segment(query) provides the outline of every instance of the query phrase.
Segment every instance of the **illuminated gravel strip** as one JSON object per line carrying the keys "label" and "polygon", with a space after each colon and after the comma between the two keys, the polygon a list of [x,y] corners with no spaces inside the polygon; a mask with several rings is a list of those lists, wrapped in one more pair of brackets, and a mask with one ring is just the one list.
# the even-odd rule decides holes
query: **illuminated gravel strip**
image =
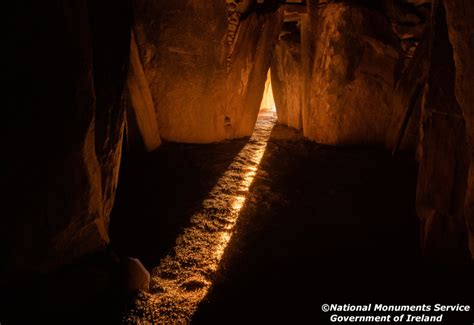
{"label": "illuminated gravel strip", "polygon": [[253,135],[202,203],[202,207],[191,218],[191,223],[177,239],[173,252],[161,260],[160,265],[153,270],[150,288],[150,294],[140,293],[134,307],[124,319],[125,323],[156,323],[177,324],[188,323],[201,301],[206,295],[212,284],[211,280],[218,267],[227,245],[230,240],[241,210],[246,201],[249,189],[256,174],[261,160],[265,151],[271,131],[276,121],[275,112],[265,111],[259,116]]}

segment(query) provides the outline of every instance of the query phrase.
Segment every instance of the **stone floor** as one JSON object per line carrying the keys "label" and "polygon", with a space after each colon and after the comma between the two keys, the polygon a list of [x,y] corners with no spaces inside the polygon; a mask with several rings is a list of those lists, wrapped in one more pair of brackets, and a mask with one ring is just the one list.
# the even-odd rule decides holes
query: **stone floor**
{"label": "stone floor", "polygon": [[[322,303],[451,303],[464,303],[472,297],[471,269],[433,268],[422,263],[418,243],[418,221],[415,211],[417,166],[411,157],[402,154],[394,159],[384,149],[353,147],[339,148],[324,146],[305,140],[299,131],[275,124],[275,115],[267,111],[260,115],[253,138],[208,145],[168,144],[149,156],[130,161],[123,172],[111,225],[111,236],[114,249],[122,254],[140,258],[152,273],[151,292],[138,294],[123,310],[121,318],[124,323],[194,323],[198,324],[303,323],[329,323],[329,316],[321,311]],[[452,314],[446,324],[461,322],[459,314]]]}

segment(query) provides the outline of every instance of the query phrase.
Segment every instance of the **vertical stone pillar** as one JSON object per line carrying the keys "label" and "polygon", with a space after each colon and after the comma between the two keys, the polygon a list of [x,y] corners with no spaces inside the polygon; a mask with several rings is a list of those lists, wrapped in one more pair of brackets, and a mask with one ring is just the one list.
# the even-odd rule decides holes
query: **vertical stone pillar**
{"label": "vertical stone pillar", "polygon": [[417,208],[418,214],[421,219],[421,243],[424,256],[430,261],[454,263],[466,261],[468,256],[467,231],[464,216],[464,200],[466,188],[467,169],[466,140],[465,124],[461,109],[455,97],[455,70],[452,47],[449,41],[443,2],[434,2],[430,69],[425,90],[422,114],[421,145],[421,156],[417,195]]}
{"label": "vertical stone pillar", "polygon": [[309,14],[301,14],[301,54],[302,76],[303,81],[302,86],[302,123],[303,131],[308,130],[309,112],[309,105],[310,87],[311,77],[310,54],[310,19]]}
{"label": "vertical stone pillar", "polygon": [[468,187],[465,201],[464,212],[469,229],[471,257],[474,258],[474,90],[474,21],[472,18],[474,15],[474,2],[470,0],[450,0],[444,2],[446,9],[447,24],[450,41],[452,45],[454,54],[454,61],[456,69],[456,97],[461,107],[463,116],[466,122],[468,143],[468,159],[470,162],[470,168],[468,180]]}

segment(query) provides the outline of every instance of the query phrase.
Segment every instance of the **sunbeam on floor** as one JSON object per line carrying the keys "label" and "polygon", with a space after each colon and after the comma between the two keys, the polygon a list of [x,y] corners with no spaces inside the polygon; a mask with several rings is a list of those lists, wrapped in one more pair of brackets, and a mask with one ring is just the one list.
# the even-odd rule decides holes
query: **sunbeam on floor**
{"label": "sunbeam on floor", "polygon": [[181,323],[189,321],[211,286],[213,276],[217,270],[219,263],[230,240],[241,210],[245,204],[250,186],[258,171],[258,167],[265,151],[272,129],[276,121],[275,111],[262,109],[252,136],[235,158],[227,170],[218,181],[202,204],[201,209],[191,217],[190,224],[177,239],[175,246],[170,254],[162,259],[160,265],[153,269],[149,295],[141,292],[135,302],[133,307],[125,317],[125,322],[148,321],[155,323]]}

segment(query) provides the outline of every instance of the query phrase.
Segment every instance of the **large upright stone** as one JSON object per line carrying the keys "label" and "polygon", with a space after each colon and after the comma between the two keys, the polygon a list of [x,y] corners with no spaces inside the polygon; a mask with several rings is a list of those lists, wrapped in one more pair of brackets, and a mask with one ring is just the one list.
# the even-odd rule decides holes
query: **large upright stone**
{"label": "large upright stone", "polygon": [[236,138],[245,136],[249,136],[253,133],[264,91],[268,71],[283,20],[282,10],[274,12],[253,13],[245,20],[241,22],[240,27],[239,35],[233,55],[231,68],[227,77],[226,84],[225,116],[230,122],[226,124],[226,138]]}
{"label": "large upright stone", "polygon": [[[406,150],[415,151],[418,145],[420,129],[420,120],[422,99],[422,93],[417,91],[423,88],[427,78],[429,67],[429,61],[430,43],[428,37],[417,48],[414,56],[410,61],[408,65],[403,71],[401,78],[398,81],[391,100],[392,114],[390,125],[387,132],[386,146],[392,150],[397,146],[397,141],[400,140],[399,149]],[[406,128],[402,129],[405,118],[408,118]],[[412,103],[415,107],[409,107]]]}
{"label": "large upright stone", "polygon": [[7,191],[0,225],[2,246],[1,280],[9,279],[3,274],[21,274],[52,269],[103,249],[108,243],[109,214],[113,204],[121,154],[124,119],[124,88],[128,66],[131,22],[131,11],[127,0],[99,1],[37,2],[31,7],[18,5],[12,15],[14,39],[9,48],[11,71],[4,71],[11,79],[12,90],[7,95],[5,154],[8,166],[2,171],[2,184]]}
{"label": "large upright stone", "polygon": [[474,90],[474,19],[474,2],[467,0],[451,0],[444,1],[446,8],[449,37],[453,48],[456,71],[456,97],[460,105],[466,124],[468,140],[468,152],[470,164],[467,193],[465,199],[465,206],[464,210],[470,232],[470,246],[472,257],[474,257]]}
{"label": "large upright stone", "polygon": [[166,1],[134,0],[135,20],[134,29],[143,67],[153,99],[162,138],[170,141],[187,142],[210,142],[225,139],[224,124],[225,74],[225,66],[227,21],[225,1],[206,1],[188,0]]}
{"label": "large upright stone", "polygon": [[384,143],[392,112],[390,102],[400,68],[400,44],[387,19],[381,12],[363,6],[344,3],[327,3],[319,12],[317,19],[313,19],[314,13],[311,13],[313,36],[313,46],[312,50],[314,58],[310,88],[310,108],[304,119],[304,135],[318,142],[331,144],[370,143]]}
{"label": "large upright stone", "polygon": [[187,0],[167,1],[135,0],[135,29],[137,42],[146,77],[152,94],[162,138],[169,141],[206,143],[237,137],[247,136],[251,134],[257,117],[273,49],[279,30],[280,13],[272,11],[246,13],[233,32],[232,49],[229,48],[228,37],[229,24],[224,1],[209,1]]}
{"label": "large upright stone", "polygon": [[272,63],[272,84],[275,90],[274,94],[276,107],[278,118],[278,122],[298,129],[302,129],[302,114],[304,78],[302,69],[301,50],[300,40],[294,37],[300,35],[296,35],[289,39],[283,39],[278,42],[275,51]]}
{"label": "large upright stone", "polygon": [[146,77],[144,73],[139,52],[133,31],[130,48],[130,65],[127,83],[130,102],[128,113],[134,116],[128,116],[128,129],[136,128],[139,133],[145,148],[148,151],[152,151],[158,148],[161,144],[161,137],[159,132],[158,121],[152,97]]}
{"label": "large upright stone", "polygon": [[444,8],[442,2],[435,6],[433,18],[433,32],[431,48],[431,63],[424,98],[422,117],[421,140],[421,156],[417,195],[417,211],[421,221],[422,240],[421,241],[423,253],[428,259],[441,262],[462,262],[468,259],[467,230],[464,215],[464,203],[468,165],[465,121],[455,95],[455,69],[453,57],[453,50],[449,41]]}

